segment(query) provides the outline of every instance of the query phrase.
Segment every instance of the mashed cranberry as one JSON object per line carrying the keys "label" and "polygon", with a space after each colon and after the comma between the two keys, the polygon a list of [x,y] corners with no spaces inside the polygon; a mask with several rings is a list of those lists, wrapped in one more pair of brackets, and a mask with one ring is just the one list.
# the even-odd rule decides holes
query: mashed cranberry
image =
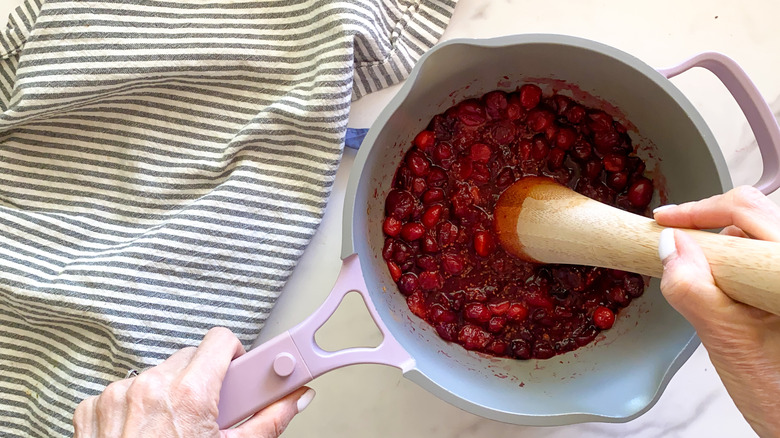
{"label": "mashed cranberry", "polygon": [[545,359],[590,343],[600,331],[611,328],[617,312],[645,291],[642,277],[636,274],[594,267],[528,264],[502,251],[493,229],[493,209],[501,191],[523,176],[548,176],[595,200],[637,213],[645,214],[653,193],[653,182],[644,176],[645,164],[636,156],[626,129],[605,112],[584,106],[559,94],[545,97],[538,86],[527,83],[511,94],[496,90],[476,99],[465,100],[433,118],[426,129],[417,134],[397,172],[385,204],[386,216],[382,228],[386,238],[382,253],[392,277],[413,313],[431,324],[443,339],[489,354],[520,359]]}

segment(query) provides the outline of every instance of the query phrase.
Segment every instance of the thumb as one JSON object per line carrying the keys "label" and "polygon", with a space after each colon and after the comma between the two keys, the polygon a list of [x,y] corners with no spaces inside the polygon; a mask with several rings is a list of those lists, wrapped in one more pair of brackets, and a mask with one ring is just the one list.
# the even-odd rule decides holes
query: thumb
{"label": "thumb", "polygon": [[271,405],[256,413],[246,421],[235,428],[221,431],[221,438],[275,438],[279,437],[296,415],[308,406],[316,393],[313,389],[306,387],[302,387]]}
{"label": "thumb", "polygon": [[662,231],[659,243],[659,253],[664,267],[661,282],[661,291],[668,302],[699,331],[712,321],[714,316],[722,315],[733,301],[724,294],[716,285],[711,272],[709,264],[702,250],[692,237],[683,231],[668,228]]}

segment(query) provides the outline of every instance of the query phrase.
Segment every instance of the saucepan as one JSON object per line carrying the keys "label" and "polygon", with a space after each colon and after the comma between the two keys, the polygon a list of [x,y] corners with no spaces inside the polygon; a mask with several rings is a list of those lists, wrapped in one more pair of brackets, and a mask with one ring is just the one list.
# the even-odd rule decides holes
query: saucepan
{"label": "saucepan", "polygon": [[[657,401],[670,379],[700,343],[694,330],[662,297],[657,279],[650,282],[643,296],[622,312],[616,324],[587,346],[547,360],[502,359],[472,352],[438,337],[434,329],[410,312],[382,260],[384,203],[396,169],[416,133],[425,128],[430,118],[462,99],[479,96],[496,89],[513,90],[523,83],[534,82],[546,90],[566,90],[628,122],[633,143],[641,146],[637,152],[648,162],[648,169],[660,189],[652,202],[681,202],[703,198],[732,189],[730,174],[714,136],[696,109],[668,79],[693,67],[704,67],[719,77],[741,106],[756,136],[765,169],[757,184],[766,194],[780,186],[780,130],[768,107],[746,75],[731,59],[716,53],[703,53],[671,69],[657,70],[628,54],[597,42],[561,35],[526,34],[484,40],[458,39],[441,43],[423,56],[401,89],[372,125],[357,155],[347,188],[343,219],[343,266],[335,286],[320,309],[303,322],[233,361],[224,381],[219,402],[219,425],[228,427],[329,370],[353,364],[385,364],[399,368],[404,376],[447,402],[477,415],[504,422],[527,425],[560,425],[588,421],[625,422],[643,414]],[[384,339],[377,348],[352,348],[334,352],[323,351],[315,342],[314,335],[336,309],[346,293],[359,292]]]}

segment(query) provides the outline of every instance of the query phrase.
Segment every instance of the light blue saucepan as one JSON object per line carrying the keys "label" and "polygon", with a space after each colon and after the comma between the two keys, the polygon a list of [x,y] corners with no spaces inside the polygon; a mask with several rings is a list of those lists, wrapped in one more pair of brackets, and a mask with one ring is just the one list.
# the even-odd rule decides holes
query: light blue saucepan
{"label": "light blue saucepan", "polygon": [[[644,294],[621,313],[615,325],[586,347],[544,361],[500,359],[466,351],[461,346],[443,341],[427,323],[412,315],[390,277],[382,257],[384,205],[396,169],[416,133],[425,128],[430,118],[464,98],[477,97],[496,89],[511,91],[525,82],[537,83],[548,92],[557,90],[605,110],[624,121],[659,190],[653,203],[693,201],[731,189],[731,180],[723,156],[711,132],[697,110],[667,78],[696,66],[708,68],[724,82],[744,111],[758,141],[765,169],[757,185],[767,194],[778,187],[780,131],[767,105],[739,67],[721,54],[701,54],[675,68],[659,71],[617,49],[587,40],[565,36],[531,34],[483,40],[451,40],[437,46],[423,56],[397,95],[378,117],[359,150],[347,189],[344,216],[343,269],[336,286],[322,307],[306,321],[234,361],[222,386],[219,424],[230,425],[331,369],[358,363],[382,363],[400,368],[406,377],[442,399],[472,413],[504,422],[528,425],[558,425],[589,421],[625,422],[643,414],[657,401],[670,379],[700,343],[693,329],[662,297],[657,279],[652,281]],[[385,339],[379,347],[325,352],[314,343],[314,333],[328,318],[349,291],[359,291]]]}

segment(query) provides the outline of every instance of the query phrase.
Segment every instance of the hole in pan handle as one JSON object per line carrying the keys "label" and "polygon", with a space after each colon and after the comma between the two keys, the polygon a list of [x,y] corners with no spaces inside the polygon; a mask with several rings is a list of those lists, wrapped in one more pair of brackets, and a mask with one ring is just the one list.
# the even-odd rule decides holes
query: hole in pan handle
{"label": "hole in pan handle", "polygon": [[[349,365],[369,363],[394,366],[405,372],[414,367],[414,360],[392,336],[381,320],[369,296],[367,287],[363,277],[358,256],[354,254],[345,258],[335,285],[323,304],[305,320],[296,326],[251,350],[232,362],[223,381],[219,399],[217,424],[222,429],[230,427],[299,388],[315,378],[329,371]],[[324,351],[315,341],[315,333],[332,316],[346,294],[354,291],[360,293],[369,313],[382,334],[383,339],[380,345],[374,348],[350,348],[333,352]]]}
{"label": "hole in pan handle", "polygon": [[734,61],[725,55],[715,52],[706,52],[695,56],[674,67],[658,70],[663,75],[669,79],[694,67],[701,67],[707,69],[718,77],[735,99],[743,112],[755,136],[761,155],[763,163],[763,174],[755,186],[765,194],[769,194],[780,188],[780,128],[770,108],[755,85],[741,67]]}

